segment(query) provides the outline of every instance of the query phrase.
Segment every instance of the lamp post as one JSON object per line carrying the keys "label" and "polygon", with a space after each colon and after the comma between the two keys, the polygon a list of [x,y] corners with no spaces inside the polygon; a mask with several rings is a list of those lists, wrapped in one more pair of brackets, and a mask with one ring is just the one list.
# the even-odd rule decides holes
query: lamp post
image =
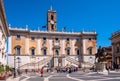
{"label": "lamp post", "polygon": [[38,58],[38,73],[39,71],[39,56]]}
{"label": "lamp post", "polygon": [[20,76],[20,64],[21,60],[20,62],[21,58],[19,57],[17,57],[18,63],[18,73]]}
{"label": "lamp post", "polygon": [[16,78],[16,54],[14,54],[14,78]]}
{"label": "lamp post", "polygon": [[32,55],[31,57],[32,61],[33,68],[32,68],[35,72],[35,65],[36,57]]}
{"label": "lamp post", "polygon": [[78,59],[79,64],[78,67],[81,68],[81,58],[79,54]]}

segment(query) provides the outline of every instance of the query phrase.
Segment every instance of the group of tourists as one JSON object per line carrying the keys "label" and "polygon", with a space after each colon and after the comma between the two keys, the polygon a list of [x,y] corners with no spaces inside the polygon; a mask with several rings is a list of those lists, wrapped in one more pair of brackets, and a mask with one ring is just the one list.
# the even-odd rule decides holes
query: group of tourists
{"label": "group of tourists", "polygon": [[[46,72],[50,72],[49,71],[47,71],[47,69],[42,68],[40,69],[36,69],[38,70],[32,69],[24,69],[18,70],[15,72],[19,75],[25,73],[25,74],[34,73],[39,73],[41,76],[42,78],[45,72],[46,71]],[[77,72],[78,71],[78,67],[77,67],[71,66],[73,67],[59,67],[55,68],[56,72],[59,73],[68,73]],[[13,69],[13,73],[14,75],[14,71]],[[52,71],[54,70],[50,70],[51,73],[51,71]]]}
{"label": "group of tourists", "polygon": [[39,69],[41,70],[37,70],[33,69],[30,71],[27,69],[25,69],[25,73],[27,74],[29,72],[35,73],[36,72],[40,73],[42,78],[44,73],[44,68]]}
{"label": "group of tourists", "polygon": [[78,67],[77,67],[71,66],[73,67],[57,67],[56,70],[58,73],[70,73],[78,71]]}

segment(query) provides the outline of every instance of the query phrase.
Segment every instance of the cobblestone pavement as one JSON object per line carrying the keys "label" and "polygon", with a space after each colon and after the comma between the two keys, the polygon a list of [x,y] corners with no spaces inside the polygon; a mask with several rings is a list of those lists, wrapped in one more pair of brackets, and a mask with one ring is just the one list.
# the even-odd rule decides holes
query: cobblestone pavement
{"label": "cobblestone pavement", "polygon": [[70,74],[66,73],[55,73],[57,72],[52,73],[48,73],[44,74],[44,77],[42,77],[38,74],[34,74],[24,75],[21,77],[20,77],[19,81],[120,81],[120,72],[111,72],[107,75],[102,74],[94,72],[84,73],[86,72],[78,71],[80,72],[75,72]]}

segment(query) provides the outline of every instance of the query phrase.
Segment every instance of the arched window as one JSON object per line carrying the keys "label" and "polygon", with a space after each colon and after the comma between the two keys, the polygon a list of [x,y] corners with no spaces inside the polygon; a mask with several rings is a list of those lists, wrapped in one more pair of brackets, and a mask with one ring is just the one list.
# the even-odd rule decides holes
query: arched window
{"label": "arched window", "polygon": [[65,39],[68,41],[66,42],[69,42],[69,38]]}
{"label": "arched window", "polygon": [[70,55],[70,49],[65,50],[67,51],[67,55]]}
{"label": "arched window", "polygon": [[52,16],[51,14],[51,20],[55,19],[54,18],[53,14]]}
{"label": "arched window", "polygon": [[43,49],[43,55],[46,55],[47,54],[47,50],[45,49]]}
{"label": "arched window", "polygon": [[77,55],[81,54],[80,53],[78,48],[76,51]]}
{"label": "arched window", "polygon": [[59,55],[59,51],[57,50],[55,50],[55,55]]}
{"label": "arched window", "polygon": [[35,48],[33,46],[30,50],[31,55],[35,55]]}
{"label": "arched window", "polygon": [[16,55],[20,55],[21,53],[21,46],[17,46],[15,47]]}
{"label": "arched window", "polygon": [[20,39],[20,35],[18,33],[16,36],[16,39]]}
{"label": "arched window", "polygon": [[88,50],[89,55],[92,55],[92,47],[89,47]]}
{"label": "arched window", "polygon": [[52,23],[51,28],[51,30],[54,30],[54,25]]}
{"label": "arched window", "polygon": [[116,52],[119,53],[120,51],[120,49],[118,45],[116,48]]}

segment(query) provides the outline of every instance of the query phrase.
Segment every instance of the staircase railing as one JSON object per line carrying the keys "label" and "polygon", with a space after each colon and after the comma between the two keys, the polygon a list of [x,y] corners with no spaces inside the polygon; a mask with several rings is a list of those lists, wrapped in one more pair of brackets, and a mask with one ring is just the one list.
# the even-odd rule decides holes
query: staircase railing
{"label": "staircase railing", "polygon": [[67,55],[66,60],[74,64],[79,65],[79,62],[76,60],[68,56]]}
{"label": "staircase railing", "polygon": [[47,57],[49,58],[45,58],[39,61],[34,63],[34,65],[31,61],[31,63],[27,63],[19,67],[21,68],[21,69],[26,67],[27,69],[27,67],[32,65],[33,66],[38,66],[36,65],[42,66],[47,65],[48,61],[49,63],[52,58],[53,57]]}
{"label": "staircase railing", "polygon": [[39,65],[43,65],[43,66],[47,64],[49,62],[51,62],[49,61],[53,58],[51,57],[47,57],[49,58],[44,58],[44,59],[37,62],[35,63],[38,64],[39,62]]}
{"label": "staircase railing", "polygon": [[87,66],[91,67],[95,65],[89,62],[82,62],[82,66],[83,64],[85,67],[89,67]]}

